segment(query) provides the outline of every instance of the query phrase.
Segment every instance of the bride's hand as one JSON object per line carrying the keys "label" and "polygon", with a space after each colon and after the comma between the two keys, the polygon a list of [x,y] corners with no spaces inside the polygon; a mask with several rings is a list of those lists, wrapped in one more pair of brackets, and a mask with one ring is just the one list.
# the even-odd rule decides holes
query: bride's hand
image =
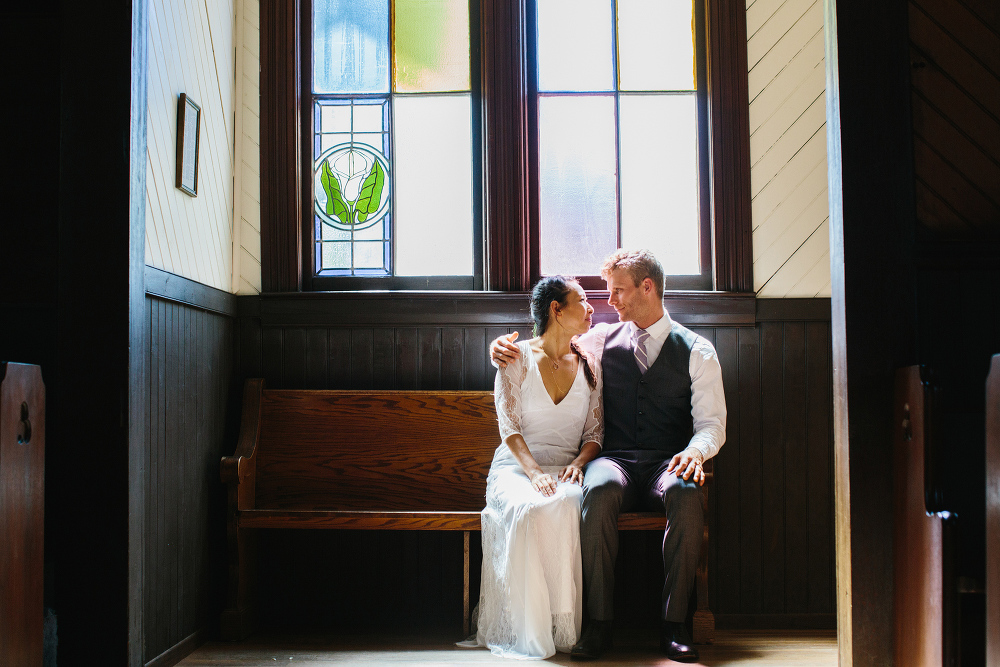
{"label": "bride's hand", "polygon": [[533,488],[539,492],[544,496],[548,497],[553,495],[556,490],[556,482],[551,475],[540,471],[536,471],[531,475],[530,480]]}
{"label": "bride's hand", "polygon": [[582,467],[571,463],[564,467],[559,474],[559,481],[564,482],[576,483],[582,486],[584,477],[584,472]]}

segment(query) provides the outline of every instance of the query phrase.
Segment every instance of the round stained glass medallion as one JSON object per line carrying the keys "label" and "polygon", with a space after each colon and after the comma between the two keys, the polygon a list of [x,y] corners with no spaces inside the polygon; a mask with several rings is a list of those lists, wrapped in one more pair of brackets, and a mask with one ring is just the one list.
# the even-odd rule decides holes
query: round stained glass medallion
{"label": "round stained glass medallion", "polygon": [[390,185],[387,159],[372,148],[362,144],[341,144],[331,148],[322,154],[316,162],[314,178],[314,197],[316,214],[326,223],[345,231],[356,231],[370,227],[380,221],[388,212]]}

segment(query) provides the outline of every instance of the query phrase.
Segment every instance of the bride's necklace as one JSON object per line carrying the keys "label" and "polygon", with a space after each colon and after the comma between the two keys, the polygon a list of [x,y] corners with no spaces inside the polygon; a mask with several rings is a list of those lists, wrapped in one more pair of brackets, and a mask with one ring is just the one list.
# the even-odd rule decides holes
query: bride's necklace
{"label": "bride's necklace", "polygon": [[554,359],[542,348],[541,350],[546,359],[550,363],[552,371],[558,370],[561,366],[561,359]]}
{"label": "bride's necklace", "polygon": [[[561,359],[554,359],[546,352],[544,348],[540,348],[542,353],[549,365],[550,374],[558,392],[560,395],[564,395],[569,388],[564,389],[560,384],[556,371],[561,367],[562,361]],[[572,385],[572,380],[570,383],[570,388]]]}

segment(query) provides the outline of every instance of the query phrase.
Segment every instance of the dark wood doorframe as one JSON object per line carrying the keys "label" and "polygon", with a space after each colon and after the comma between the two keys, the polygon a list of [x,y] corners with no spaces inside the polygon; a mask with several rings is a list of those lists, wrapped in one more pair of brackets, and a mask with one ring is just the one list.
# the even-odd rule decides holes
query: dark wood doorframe
{"label": "dark wood doorframe", "polygon": [[906,2],[872,3],[867,0],[825,0],[828,159],[830,201],[836,517],[838,596],[838,634],[841,665],[890,665],[893,659],[891,430],[894,369],[916,362],[916,290],[913,257],[913,183],[909,113],[909,68]]}

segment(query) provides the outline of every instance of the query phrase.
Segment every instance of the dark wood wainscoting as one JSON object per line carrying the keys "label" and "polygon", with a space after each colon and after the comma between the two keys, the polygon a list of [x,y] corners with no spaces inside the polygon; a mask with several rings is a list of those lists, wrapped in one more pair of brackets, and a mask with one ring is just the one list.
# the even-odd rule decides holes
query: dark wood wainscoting
{"label": "dark wood wainscoting", "polygon": [[[671,315],[715,343],[722,362],[729,414],[727,442],[718,456],[709,506],[713,528],[710,555],[712,608],[723,627],[833,627],[835,609],[830,305],[827,299],[769,301],[733,295],[667,297]],[[237,378],[262,377],[274,388],[491,389],[495,372],[486,357],[487,342],[508,331],[530,332],[526,296],[517,294],[414,295],[405,299],[384,294],[322,294],[242,296],[238,299]],[[373,630],[383,627],[461,626],[461,543],[447,534],[301,531],[262,534],[261,579],[265,622],[330,623]],[[616,601],[619,619],[634,624],[655,623],[662,577],[659,534],[623,534]],[[611,321],[615,315],[594,295],[598,320]]]}
{"label": "dark wood wainscoting", "polygon": [[147,444],[145,546],[143,610],[145,641],[142,662],[148,664],[172,664],[195,647],[191,638],[215,634],[225,592],[225,497],[219,481],[219,461],[236,439],[230,412],[238,402],[233,391],[233,366],[235,298],[230,295],[154,269],[147,269],[146,293],[148,388],[146,404]]}

